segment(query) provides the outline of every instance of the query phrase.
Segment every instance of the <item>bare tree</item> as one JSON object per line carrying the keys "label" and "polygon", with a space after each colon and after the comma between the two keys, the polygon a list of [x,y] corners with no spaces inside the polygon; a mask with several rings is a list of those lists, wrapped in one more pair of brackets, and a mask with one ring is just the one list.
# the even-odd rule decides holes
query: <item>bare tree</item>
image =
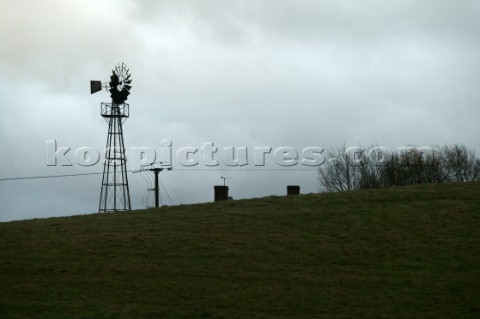
{"label": "bare tree", "polygon": [[328,191],[344,191],[361,189],[386,187],[428,183],[440,183],[448,181],[470,181],[480,179],[480,159],[475,158],[475,153],[462,145],[453,146],[446,146],[441,149],[424,147],[406,147],[395,153],[385,152],[385,148],[372,146],[368,153],[360,147],[348,148],[344,146],[336,150],[332,149],[327,153],[328,162],[319,168],[319,182]]}
{"label": "bare tree", "polygon": [[383,175],[386,169],[386,167],[391,160],[391,156],[383,150],[377,146],[372,146],[368,153],[364,151],[361,155],[361,161],[362,165],[359,165],[359,183],[358,187],[361,189],[377,188],[384,187],[385,179]]}
{"label": "bare tree", "polygon": [[337,150],[333,149],[329,150],[327,154],[327,162],[319,168],[319,180],[321,185],[326,188],[327,191],[345,191],[358,189],[359,175],[359,171],[354,162],[355,161],[354,154],[349,153],[345,146],[343,146]]}
{"label": "bare tree", "polygon": [[475,152],[467,149],[464,145],[459,145],[458,144],[451,146],[443,146],[442,153],[443,165],[447,173],[449,180],[456,181],[467,181],[478,180],[480,177],[480,160],[475,157]]}

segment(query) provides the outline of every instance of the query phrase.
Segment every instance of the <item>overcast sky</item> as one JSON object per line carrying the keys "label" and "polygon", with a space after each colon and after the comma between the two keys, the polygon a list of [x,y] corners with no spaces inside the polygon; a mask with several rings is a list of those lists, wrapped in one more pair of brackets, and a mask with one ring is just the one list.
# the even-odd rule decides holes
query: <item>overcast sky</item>
{"label": "overcast sky", "polygon": [[[256,146],[290,147],[300,152],[306,147],[369,146],[373,144],[394,149],[405,145],[430,146],[459,143],[480,152],[480,36],[480,2],[472,0],[310,0],[298,1],[264,0],[225,1],[218,0],[98,1],[46,0],[42,1],[0,0],[0,141],[1,145],[0,178],[102,172],[103,166],[46,166],[47,140],[56,140],[59,145],[75,149],[85,146],[102,150],[106,143],[107,125],[100,115],[100,103],[111,101],[106,91],[90,95],[89,80],[108,81],[111,71],[118,62],[126,62],[132,74],[133,88],[129,97],[130,117],[123,126],[126,148],[146,146],[159,150],[163,139],[171,140],[174,157],[178,148],[188,146],[200,148],[204,142],[213,142],[218,148],[245,146],[249,152]],[[265,168],[250,165],[223,170],[197,165],[194,170],[178,165],[171,172],[162,172],[161,180],[171,198],[162,190],[162,202],[169,205],[213,201],[213,186],[222,183],[220,176],[229,176],[230,195],[237,199],[285,194],[287,185],[300,185],[302,193],[318,192],[316,169],[299,165],[283,168],[269,158]],[[35,180],[0,181],[0,221],[90,213],[98,211],[101,175]],[[129,177],[133,209],[143,208],[148,174],[132,172]],[[129,158],[130,169],[137,169],[133,160]]]}

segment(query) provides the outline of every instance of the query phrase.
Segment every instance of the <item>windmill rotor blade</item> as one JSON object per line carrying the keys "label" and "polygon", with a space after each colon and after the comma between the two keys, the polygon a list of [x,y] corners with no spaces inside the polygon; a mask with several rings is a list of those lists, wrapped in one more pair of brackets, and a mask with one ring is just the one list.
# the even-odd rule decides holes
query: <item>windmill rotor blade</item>
{"label": "windmill rotor blade", "polygon": [[112,102],[118,104],[124,103],[129,95],[132,88],[132,82],[131,75],[125,63],[121,62],[114,66],[110,77],[110,81],[102,84],[100,81],[91,81],[91,92],[92,94],[99,91],[104,87],[111,93]]}
{"label": "windmill rotor blade", "polygon": [[125,91],[121,91],[119,94],[119,98],[123,101],[127,100],[127,98],[130,93],[128,91],[124,90]]}

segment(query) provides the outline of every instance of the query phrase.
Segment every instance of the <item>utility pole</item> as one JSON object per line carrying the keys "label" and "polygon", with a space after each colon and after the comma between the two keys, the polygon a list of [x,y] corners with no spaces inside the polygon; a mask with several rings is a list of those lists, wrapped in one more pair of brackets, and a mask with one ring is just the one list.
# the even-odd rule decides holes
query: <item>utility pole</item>
{"label": "utility pole", "polygon": [[170,170],[173,168],[171,167],[167,168],[155,168],[145,169],[148,171],[152,171],[155,175],[155,189],[154,187],[155,195],[155,207],[158,208],[159,206],[159,179],[158,177],[160,172],[164,170],[165,169]]}
{"label": "utility pole", "polygon": [[232,177],[224,177],[222,176],[219,178],[223,179],[224,185],[223,185],[225,188],[226,184],[226,179],[230,179]]}

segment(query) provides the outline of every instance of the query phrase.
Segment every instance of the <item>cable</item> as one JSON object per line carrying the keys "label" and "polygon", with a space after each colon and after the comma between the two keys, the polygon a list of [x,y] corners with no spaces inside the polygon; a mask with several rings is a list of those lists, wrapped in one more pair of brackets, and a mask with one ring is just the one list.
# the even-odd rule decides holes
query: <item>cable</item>
{"label": "cable", "polygon": [[147,198],[148,190],[148,189],[144,191],[142,198],[143,205],[147,208],[148,208]]}
{"label": "cable", "polygon": [[152,184],[149,178],[148,179],[149,175],[150,174],[145,174],[144,175],[145,171],[140,171],[140,175],[147,185],[147,190],[153,188]]}
{"label": "cable", "polygon": [[146,203],[145,203],[146,208],[152,208],[153,206],[152,194],[151,190],[147,190]]}
{"label": "cable", "polygon": [[[174,169],[177,171],[200,171],[204,172],[213,171],[230,171],[234,170],[238,172],[249,172],[270,171],[281,171],[285,172],[306,171],[316,171],[316,168],[303,168],[299,169],[285,168],[241,168],[233,167],[231,168],[186,168]],[[102,172],[97,172],[95,173],[84,173],[74,174],[56,175],[36,176],[20,177],[0,178],[0,182],[3,181],[26,180],[39,179],[55,178],[74,177],[78,176],[99,175],[104,173]],[[138,172],[138,170],[128,170],[126,171],[131,173]]]}
{"label": "cable", "polygon": [[160,185],[161,185],[170,201],[171,205],[173,205],[173,202],[168,192],[163,184],[159,178],[159,181]]}
{"label": "cable", "polygon": [[228,171],[253,171],[257,172],[262,171],[282,171],[286,172],[305,171],[315,171],[319,168],[317,167],[305,168],[286,168],[288,167],[282,168],[245,168],[234,166],[235,167],[223,168],[214,168],[216,167],[208,168],[173,168],[173,171]]}
{"label": "cable", "polygon": [[58,178],[69,177],[80,176],[95,175],[99,175],[104,173],[102,172],[99,172],[95,173],[83,173],[75,174],[55,175],[39,176],[21,177],[1,178],[0,177],[0,181],[4,181],[21,180],[40,179],[53,178]]}

